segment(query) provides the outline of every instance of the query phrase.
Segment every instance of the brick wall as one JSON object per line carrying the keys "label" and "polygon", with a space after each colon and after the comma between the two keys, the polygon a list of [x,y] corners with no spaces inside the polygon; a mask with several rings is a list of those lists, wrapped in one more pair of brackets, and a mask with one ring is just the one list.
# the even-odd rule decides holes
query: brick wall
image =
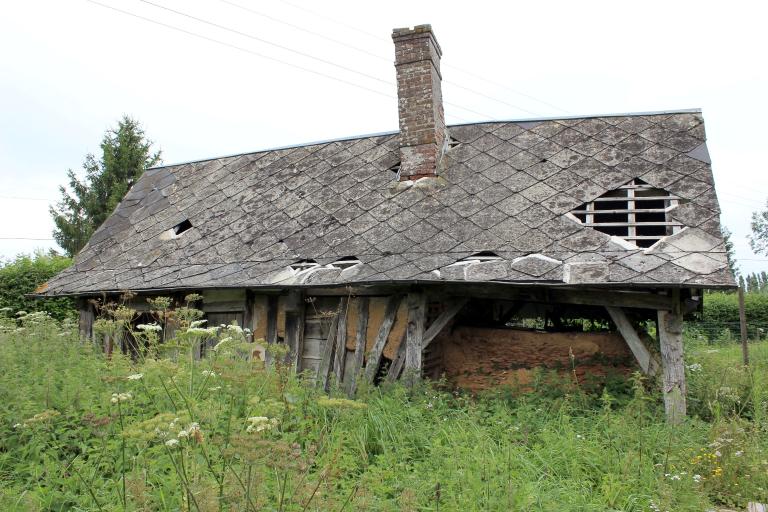
{"label": "brick wall", "polygon": [[394,29],[392,36],[395,46],[395,62],[397,78],[401,155],[400,179],[404,181],[436,176],[440,157],[445,139],[445,124],[442,100],[440,64],[441,51],[430,25],[421,25],[413,28]]}

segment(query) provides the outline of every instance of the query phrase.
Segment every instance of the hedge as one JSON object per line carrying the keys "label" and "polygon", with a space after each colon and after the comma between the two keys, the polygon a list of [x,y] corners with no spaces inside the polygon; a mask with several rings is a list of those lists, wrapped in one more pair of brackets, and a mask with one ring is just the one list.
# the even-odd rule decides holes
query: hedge
{"label": "hedge", "polygon": [[71,259],[54,253],[47,253],[37,252],[33,256],[21,255],[10,261],[0,263],[0,308],[10,308],[5,311],[12,315],[22,310],[27,312],[40,311],[48,311],[55,319],[62,320],[68,317],[73,318],[76,312],[74,301],[69,298],[41,299],[29,298],[24,295],[34,292],[36,288],[64,269],[71,265]]}

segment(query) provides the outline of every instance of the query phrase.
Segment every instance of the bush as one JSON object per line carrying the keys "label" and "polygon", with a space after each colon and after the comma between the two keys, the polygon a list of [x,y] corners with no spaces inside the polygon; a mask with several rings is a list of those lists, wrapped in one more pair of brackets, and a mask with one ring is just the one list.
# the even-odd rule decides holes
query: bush
{"label": "bush", "polygon": [[[725,293],[720,292],[704,294],[704,301],[702,319],[705,323],[722,324],[738,324],[739,320],[738,295],[734,293]],[[768,325],[768,294],[760,293],[745,293],[745,311],[748,322],[761,325]]]}
{"label": "bush", "polygon": [[32,293],[41,285],[58,273],[71,265],[71,259],[52,252],[47,254],[42,252],[37,252],[33,256],[25,255],[19,255],[14,260],[4,263],[0,263],[0,308],[9,308],[12,313],[20,311],[32,312],[37,311],[45,311],[58,320],[74,317],[75,313],[74,301],[69,298],[62,298],[40,299],[27,297],[24,295]]}

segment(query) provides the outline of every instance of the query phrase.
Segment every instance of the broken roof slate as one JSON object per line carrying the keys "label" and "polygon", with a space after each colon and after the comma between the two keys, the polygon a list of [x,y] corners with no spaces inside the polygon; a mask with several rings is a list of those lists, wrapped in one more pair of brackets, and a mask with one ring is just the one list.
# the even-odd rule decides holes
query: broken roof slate
{"label": "broken roof slate", "polygon": [[[717,287],[734,285],[722,247],[718,208],[700,112],[688,112],[469,124],[447,128],[458,145],[446,151],[438,178],[400,183],[390,168],[399,161],[398,134],[384,134],[252,153],[150,169],[141,177],[75,260],[75,264],[48,282],[47,295],[80,294],[127,289],[148,290],[211,287],[315,284],[336,285],[381,281],[476,281],[565,283],[564,279],[596,278],[594,284]],[[672,192],[685,200],[669,216],[687,227],[648,249],[623,248],[608,236],[575,221],[567,212],[635,178]],[[290,271],[289,265],[299,260],[323,261],[323,271],[308,276]],[[493,251],[502,258],[492,262],[453,266],[457,261],[480,251]],[[326,265],[346,255],[358,258],[361,263],[342,272]],[[178,236],[172,227],[187,219],[193,227]],[[586,273],[566,265],[592,265]]]}

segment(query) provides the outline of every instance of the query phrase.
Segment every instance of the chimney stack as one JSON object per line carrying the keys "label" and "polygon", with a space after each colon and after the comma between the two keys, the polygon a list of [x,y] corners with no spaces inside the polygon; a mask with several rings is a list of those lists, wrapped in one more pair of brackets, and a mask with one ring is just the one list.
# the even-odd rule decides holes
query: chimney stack
{"label": "chimney stack", "polygon": [[394,29],[392,36],[395,46],[395,63],[397,79],[401,161],[400,168],[400,180],[405,181],[437,176],[437,171],[446,136],[444,113],[442,100],[440,63],[441,51],[430,25],[420,25],[413,28],[404,28]]}

